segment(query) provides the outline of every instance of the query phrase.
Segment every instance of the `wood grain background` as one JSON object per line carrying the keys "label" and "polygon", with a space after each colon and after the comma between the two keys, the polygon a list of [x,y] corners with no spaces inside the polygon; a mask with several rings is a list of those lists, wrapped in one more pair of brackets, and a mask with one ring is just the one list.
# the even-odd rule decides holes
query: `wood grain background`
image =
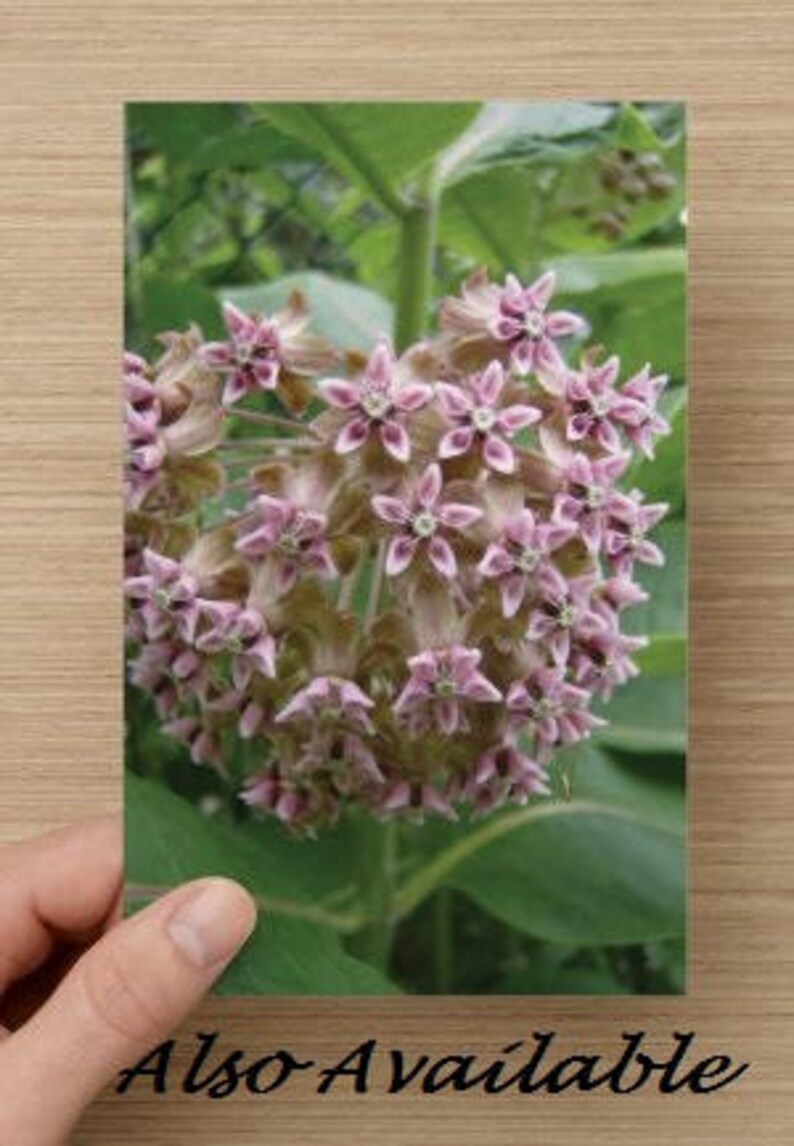
{"label": "wood grain background", "polygon": [[121,309],[121,106],[125,99],[419,98],[686,98],[690,103],[693,411],[691,421],[693,539],[691,994],[682,999],[571,1000],[209,1001],[185,1032],[220,1028],[229,1046],[278,1047],[331,1060],[368,1035],[407,1050],[491,1052],[534,1029],[557,1028],[569,1049],[609,1049],[624,1029],[697,1030],[706,1049],[728,1049],[756,1064],[743,1085],[709,1097],[566,1095],[558,1097],[314,1097],[301,1085],[269,1100],[104,1099],[89,1114],[77,1139],[85,1146],[198,1146],[432,1142],[434,1146],[541,1143],[545,1146],[789,1145],[794,1139],[794,765],[790,729],[794,675],[794,322],[794,3],[784,0],[691,0],[641,5],[624,0],[529,7],[512,2],[329,0],[313,3],[71,0],[0,2],[0,282],[0,841],[119,805],[121,767],[120,510],[117,366]]}

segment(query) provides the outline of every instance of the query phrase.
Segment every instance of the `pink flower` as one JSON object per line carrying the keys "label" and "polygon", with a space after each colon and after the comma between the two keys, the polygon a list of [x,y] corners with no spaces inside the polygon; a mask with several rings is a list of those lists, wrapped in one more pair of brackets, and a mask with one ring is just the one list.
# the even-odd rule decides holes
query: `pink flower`
{"label": "pink flower", "polygon": [[509,343],[512,361],[517,369],[524,374],[534,371],[540,376],[555,377],[564,367],[564,362],[556,345],[555,339],[586,331],[586,325],[580,317],[567,311],[546,312],[557,280],[554,272],[548,272],[525,288],[513,274],[508,275],[499,297],[498,313],[489,322],[490,333],[497,339]]}
{"label": "pink flower", "polygon": [[287,593],[294,585],[302,572],[315,573],[323,579],[331,579],[337,575],[326,534],[327,520],[324,514],[301,508],[292,502],[267,495],[260,495],[255,500],[254,516],[256,520],[252,528],[241,534],[236,543],[236,549],[246,557],[253,559],[268,558],[276,563],[278,587],[281,593]]}
{"label": "pink flower", "polygon": [[264,618],[259,611],[249,606],[245,607],[233,601],[217,601],[201,600],[200,605],[200,616],[206,627],[196,638],[195,647],[204,654],[232,653],[232,678],[236,689],[241,691],[247,688],[255,673],[270,677],[275,677],[275,642],[267,630]]}
{"label": "pink flower", "polygon": [[310,783],[286,777],[280,774],[277,768],[270,766],[250,781],[240,795],[241,800],[250,807],[261,808],[272,812],[278,820],[294,829],[310,831],[321,816],[326,820],[334,819],[338,809],[338,802],[331,799],[328,792],[320,792]]}
{"label": "pink flower", "polygon": [[192,641],[199,616],[199,606],[197,601],[198,585],[194,576],[185,569],[181,562],[160,554],[149,548],[144,548],[142,556],[144,574],[126,579],[125,592],[136,604],[147,638],[151,641],[156,641],[175,630],[184,640]]}
{"label": "pink flower", "polygon": [[281,344],[277,322],[270,318],[250,316],[227,301],[223,306],[223,316],[229,337],[227,341],[206,343],[202,349],[202,357],[207,364],[223,371],[228,375],[223,396],[224,405],[232,405],[250,393],[276,389],[279,377]]}
{"label": "pink flower", "polygon": [[329,378],[319,382],[319,389],[328,404],[350,415],[339,432],[335,444],[336,453],[345,454],[358,450],[373,432],[377,432],[384,449],[399,462],[408,462],[411,452],[411,443],[405,424],[405,416],[423,408],[430,400],[433,394],[429,385],[418,382],[398,382],[395,355],[387,342],[382,341],[375,348],[358,383],[338,378]]}
{"label": "pink flower", "polygon": [[548,777],[541,765],[511,744],[503,743],[491,747],[478,760],[471,775],[464,785],[462,795],[473,805],[474,815],[484,815],[508,803],[525,804],[532,795],[549,795]]}
{"label": "pink flower", "polygon": [[483,372],[469,379],[469,394],[458,386],[439,382],[436,391],[443,413],[455,426],[443,436],[439,444],[439,456],[445,459],[467,454],[475,445],[482,450],[482,458],[486,467],[508,475],[515,471],[516,461],[513,449],[508,442],[518,431],[539,421],[542,415],[540,410],[525,404],[502,406],[501,399],[506,383],[505,373],[500,363],[494,360]]}
{"label": "pink flower", "polygon": [[623,423],[624,432],[647,458],[654,458],[654,438],[670,433],[670,426],[666,419],[657,411],[656,406],[658,399],[668,380],[666,375],[651,376],[651,366],[647,365],[623,386],[621,392],[621,402],[614,415]]}
{"label": "pink flower", "polygon": [[349,793],[361,782],[367,785],[383,783],[383,776],[378,767],[374,754],[361,736],[344,728],[331,726],[316,728],[301,747],[300,754],[292,769],[295,773],[315,774],[323,772],[332,774],[339,792]]}
{"label": "pink flower", "polygon": [[450,820],[457,819],[455,811],[447,795],[436,786],[428,782],[397,780],[386,786],[376,799],[375,810],[385,814],[404,813],[409,818],[419,823],[423,822],[425,813],[428,812]]}
{"label": "pink flower", "polygon": [[597,576],[590,575],[568,580],[552,565],[548,564],[539,572],[538,579],[539,602],[531,615],[527,635],[528,640],[542,643],[548,647],[555,664],[565,666],[571,651],[572,638],[580,639],[602,629],[605,621],[594,612],[591,599]]}
{"label": "pink flower", "polygon": [[507,692],[506,704],[511,717],[510,726],[513,733],[517,733],[529,723],[537,739],[538,749],[543,750],[562,744],[572,743],[588,737],[594,728],[601,726],[606,722],[587,711],[591,698],[587,690],[567,682],[564,668],[557,666],[535,670],[525,681],[513,684]]}
{"label": "pink flower", "polygon": [[408,716],[413,732],[434,726],[444,735],[453,735],[467,727],[464,711],[466,703],[495,703],[502,699],[500,691],[477,669],[482,657],[480,650],[458,646],[423,652],[407,660],[411,675],[394,705],[394,711],[399,716]]}
{"label": "pink flower", "polygon": [[605,699],[609,699],[616,685],[623,684],[639,674],[638,666],[631,658],[633,653],[645,647],[648,643],[646,637],[621,634],[615,627],[603,626],[596,632],[591,633],[577,650],[572,660],[573,678],[578,685]]}
{"label": "pink flower", "polygon": [[635,414],[636,404],[615,390],[620,364],[618,357],[614,356],[598,367],[587,360],[579,371],[571,371],[565,376],[563,393],[567,415],[566,436],[569,442],[592,444],[609,453],[618,453],[621,448],[621,438],[616,424]]}
{"label": "pink flower", "polygon": [[625,469],[630,459],[628,454],[615,454],[594,460],[583,454],[576,454],[563,470],[566,489],[556,500],[553,514],[554,520],[562,524],[574,524],[578,529],[590,553],[597,553],[602,545],[604,533],[612,515],[626,511],[628,498],[614,489],[614,483]]}
{"label": "pink flower", "polygon": [[667,513],[669,506],[664,503],[646,505],[642,503],[641,496],[637,491],[623,500],[620,505],[613,509],[604,539],[604,552],[611,565],[618,574],[630,575],[635,561],[652,566],[664,565],[664,554],[658,546],[647,538],[647,534]]}
{"label": "pink flower", "polygon": [[489,545],[478,567],[478,571],[483,577],[498,580],[504,616],[508,618],[513,617],[536,582],[539,572],[547,565],[550,554],[571,539],[575,532],[574,525],[539,521],[531,509],[525,508],[506,522],[502,537]]}
{"label": "pink flower", "polygon": [[386,573],[393,577],[407,569],[420,549],[425,549],[430,561],[440,575],[449,579],[454,578],[457,572],[457,560],[450,544],[442,534],[444,530],[463,530],[481,518],[484,512],[478,507],[461,503],[440,501],[443,485],[443,479],[439,465],[432,462],[422,473],[412,496],[407,500],[392,496],[375,496],[372,500],[373,509],[381,519],[399,530],[390,541],[386,561]]}
{"label": "pink flower", "polygon": [[331,676],[321,676],[315,678],[310,684],[297,692],[293,697],[278,713],[275,718],[276,723],[305,722],[325,725],[343,723],[357,728],[366,733],[375,732],[368,712],[375,704],[353,681]]}

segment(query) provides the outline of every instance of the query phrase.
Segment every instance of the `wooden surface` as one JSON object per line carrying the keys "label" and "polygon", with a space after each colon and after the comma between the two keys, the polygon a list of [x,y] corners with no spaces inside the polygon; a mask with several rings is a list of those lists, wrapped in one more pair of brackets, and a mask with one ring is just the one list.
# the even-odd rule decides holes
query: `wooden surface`
{"label": "wooden surface", "polygon": [[0,839],[7,840],[119,803],[121,756],[118,364],[121,304],[121,106],[124,99],[367,97],[687,98],[691,107],[693,556],[691,990],[687,999],[567,1000],[210,1001],[187,1030],[221,1028],[225,1042],[255,1048],[285,1045],[310,1057],[337,1056],[370,1034],[403,1048],[491,1052],[536,1028],[555,1027],[573,1049],[609,1049],[624,1029],[697,1030],[705,1048],[728,1049],[756,1064],[745,1083],[709,1098],[581,1095],[546,1098],[313,1097],[301,1085],[272,1100],[105,1099],[88,1115],[78,1140],[85,1146],[235,1146],[346,1143],[538,1146],[689,1146],[788,1146],[794,1139],[794,770],[791,725],[794,672],[794,90],[794,2],[684,2],[642,5],[624,0],[560,5],[342,0],[322,3],[143,0],[123,5],[91,0],[0,3],[0,246],[2,338],[0,465]]}

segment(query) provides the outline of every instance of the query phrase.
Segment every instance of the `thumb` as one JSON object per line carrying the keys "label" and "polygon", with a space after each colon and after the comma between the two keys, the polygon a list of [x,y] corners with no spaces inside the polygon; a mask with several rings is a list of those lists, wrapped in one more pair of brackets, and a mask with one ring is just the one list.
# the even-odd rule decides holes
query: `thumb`
{"label": "thumb", "polygon": [[0,1142],[14,1142],[16,1146],[48,1146],[61,1143],[85,1105],[113,1075],[166,1037],[189,1013],[251,933],[257,917],[253,900],[240,886],[228,880],[215,878],[197,881],[181,887],[108,933],[80,959],[45,1006],[17,1033],[0,1046]]}

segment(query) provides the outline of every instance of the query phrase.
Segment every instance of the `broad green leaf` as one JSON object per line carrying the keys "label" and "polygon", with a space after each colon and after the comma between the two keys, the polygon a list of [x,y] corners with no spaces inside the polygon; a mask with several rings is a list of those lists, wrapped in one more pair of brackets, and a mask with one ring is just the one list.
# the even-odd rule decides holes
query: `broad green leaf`
{"label": "broad green leaf", "polygon": [[684,753],[686,749],[686,682],[682,676],[654,676],[642,675],[619,689],[601,713],[609,723],[595,735],[599,744],[637,753]]}
{"label": "broad green leaf", "polygon": [[239,881],[257,896],[263,913],[256,935],[232,967],[221,989],[227,992],[338,994],[379,994],[394,990],[390,983],[371,968],[346,954],[336,931],[349,930],[357,922],[349,909],[344,911],[334,905],[351,878],[352,850],[343,836],[332,833],[316,841],[293,841],[273,823],[243,823],[233,826],[214,821],[158,783],[127,773],[125,790],[126,844],[126,874],[128,886],[160,889],[206,875],[224,875]]}
{"label": "broad green leaf", "polygon": [[686,804],[683,769],[674,758],[660,756],[654,757],[614,756],[589,741],[561,752],[553,767],[553,778],[565,781],[560,786],[576,800],[583,800],[612,809],[623,809],[657,827],[682,836],[686,831]]}
{"label": "broad green leaf", "polygon": [[172,159],[178,161],[189,161],[196,151],[209,141],[235,129],[239,122],[234,105],[217,103],[141,102],[127,105],[127,126],[130,133],[141,131],[158,148],[162,150]]}
{"label": "broad green leaf", "polygon": [[229,300],[245,310],[261,312],[273,312],[283,307],[294,290],[301,292],[307,299],[312,315],[311,329],[341,347],[369,351],[379,335],[390,335],[393,324],[393,308],[389,302],[373,291],[319,272],[307,272],[290,275],[273,282],[255,286],[220,288],[219,297],[223,300]]}
{"label": "broad green leaf", "polygon": [[448,186],[486,168],[501,164],[564,163],[587,148],[591,148],[601,141],[603,131],[615,118],[615,105],[577,102],[505,103],[487,103],[474,121],[455,143],[441,156],[438,166],[439,180]]}
{"label": "broad green leaf", "polygon": [[657,634],[650,637],[647,647],[639,651],[634,657],[643,674],[652,676],[667,675],[681,675],[686,672],[687,662],[687,638],[677,634]]}
{"label": "broad green leaf", "polygon": [[636,942],[682,935],[685,924],[684,850],[681,836],[648,822],[645,818],[623,808],[609,808],[582,801],[564,803],[546,803],[492,819],[475,832],[471,832],[438,856],[403,889],[403,907],[422,897],[423,889],[445,883],[469,895],[479,906],[520,931],[553,941],[589,945]]}
{"label": "broad green leaf", "polygon": [[199,323],[206,337],[219,337],[223,330],[218,305],[214,293],[197,280],[184,278],[174,279],[159,274],[141,277],[141,306],[142,312],[138,325],[144,337],[150,342],[159,334],[166,331],[187,329],[192,322]]}
{"label": "broad green leaf", "polygon": [[479,105],[470,103],[339,103],[290,103],[257,105],[257,110],[281,131],[294,136],[313,148],[347,176],[362,185],[388,209],[399,214],[405,206],[399,191],[408,178],[430,163],[436,155],[465,129],[479,109]]}
{"label": "broad green leaf", "polygon": [[591,324],[594,339],[621,357],[624,378],[630,376],[649,362],[656,372],[669,374],[675,380],[682,381],[686,373],[686,252],[683,247],[672,246],[561,257],[548,263],[559,275],[559,301],[581,311]]}

